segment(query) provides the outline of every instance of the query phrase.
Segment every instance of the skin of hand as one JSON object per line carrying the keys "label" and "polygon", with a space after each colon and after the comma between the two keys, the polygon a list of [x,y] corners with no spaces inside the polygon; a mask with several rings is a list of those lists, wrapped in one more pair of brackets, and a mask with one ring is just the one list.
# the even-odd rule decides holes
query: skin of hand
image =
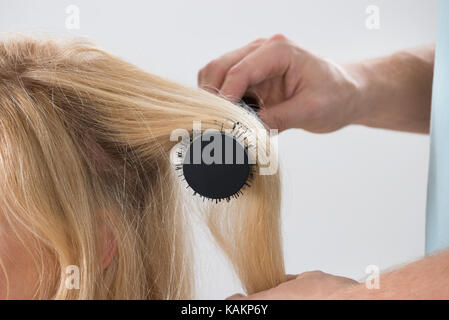
{"label": "skin of hand", "polygon": [[321,271],[311,271],[296,275],[288,275],[287,280],[276,287],[247,296],[240,294],[236,294],[226,299],[231,300],[293,300],[338,299],[338,294],[343,291],[345,291],[359,284],[357,281],[344,277],[336,276],[325,273]]}
{"label": "skin of hand", "polygon": [[198,72],[198,84],[201,88],[220,95],[232,101],[237,101],[246,94],[259,100],[262,108],[258,113],[268,127],[282,131],[291,128],[299,128],[318,133],[331,132],[350,124],[359,124],[396,130],[425,133],[429,131],[431,89],[432,85],[434,54],[434,46],[427,46],[415,49],[405,50],[383,58],[369,60],[341,66],[320,57],[299,47],[282,35],[275,35],[267,39],[258,39],[241,48],[226,54],[212,61]]}
{"label": "skin of hand", "polygon": [[271,300],[282,299],[335,299],[339,300],[358,299],[404,299],[408,300],[421,299],[448,299],[449,295],[449,250],[444,250],[380,275],[378,288],[374,289],[367,288],[364,282],[359,283],[347,278],[335,276],[318,271],[306,272],[296,276],[288,275],[285,282],[273,288],[247,296],[240,294],[233,295],[227,299]]}
{"label": "skin of hand", "polygon": [[268,39],[259,39],[241,48],[226,54],[206,65],[198,74],[198,83],[200,87],[215,93],[219,92],[223,96],[234,101],[238,100],[246,93],[262,102],[261,118],[270,128],[277,129],[281,131],[290,128],[302,128],[312,132],[322,133],[336,130],[358,120],[361,116],[362,110],[357,108],[354,97],[358,93],[356,80],[341,67],[329,61],[315,55],[297,46],[282,35],[276,35]]}

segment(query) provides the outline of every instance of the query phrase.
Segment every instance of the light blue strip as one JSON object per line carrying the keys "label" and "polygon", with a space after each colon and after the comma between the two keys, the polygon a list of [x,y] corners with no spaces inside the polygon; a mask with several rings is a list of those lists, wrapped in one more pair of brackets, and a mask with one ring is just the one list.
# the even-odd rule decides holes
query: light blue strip
{"label": "light blue strip", "polygon": [[429,171],[427,206],[426,229],[426,255],[449,247],[449,1],[445,0],[440,0],[438,10],[438,30],[435,61],[435,69],[433,83],[431,122],[430,164]]}

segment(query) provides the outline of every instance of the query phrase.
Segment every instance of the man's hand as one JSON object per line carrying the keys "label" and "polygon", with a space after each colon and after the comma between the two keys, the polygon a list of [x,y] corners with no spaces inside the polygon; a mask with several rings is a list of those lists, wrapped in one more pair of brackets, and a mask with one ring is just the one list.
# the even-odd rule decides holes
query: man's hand
{"label": "man's hand", "polygon": [[206,65],[198,74],[198,83],[200,87],[235,101],[247,95],[257,98],[263,107],[259,113],[263,121],[273,129],[285,130],[291,128],[300,128],[319,133],[333,131],[350,124],[362,124],[368,126],[415,132],[428,132],[430,115],[430,102],[433,72],[434,47],[430,46],[402,51],[386,57],[340,66],[300,48],[280,34],[267,39],[259,39],[241,48],[226,54]]}
{"label": "man's hand", "polygon": [[362,111],[360,107],[355,105],[357,90],[357,82],[343,68],[329,61],[323,59],[297,46],[280,34],[267,39],[259,39],[241,48],[212,61],[201,70],[198,75],[198,82],[199,86],[209,91],[220,94],[231,100],[240,100],[245,93],[258,99],[263,105],[260,115],[263,120],[269,127],[284,130],[290,128],[301,128],[314,132],[329,132],[340,128],[358,120]]}
{"label": "man's hand", "polygon": [[347,278],[330,275],[319,271],[306,272],[297,276],[288,276],[285,282],[274,288],[248,296],[236,294],[227,299],[260,299],[264,300],[281,299],[375,299],[449,299],[449,250],[445,250],[381,275],[379,279],[379,289],[368,289],[365,284]]}
{"label": "man's hand", "polygon": [[274,288],[248,296],[244,296],[239,293],[228,298],[229,300],[238,299],[263,300],[274,300],[289,299],[293,300],[306,299],[339,299],[339,293],[344,291],[358,284],[358,282],[348,278],[338,276],[334,276],[320,271],[304,272],[296,276],[289,276],[286,282],[283,283]]}

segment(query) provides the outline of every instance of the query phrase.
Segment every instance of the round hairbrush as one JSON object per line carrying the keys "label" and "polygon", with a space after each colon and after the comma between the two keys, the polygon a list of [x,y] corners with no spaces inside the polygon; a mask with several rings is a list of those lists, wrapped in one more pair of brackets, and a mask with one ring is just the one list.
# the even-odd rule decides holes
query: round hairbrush
{"label": "round hairbrush", "polygon": [[[181,152],[177,153],[183,163],[177,164],[177,170],[182,169],[182,175],[187,183],[187,187],[192,189],[194,195],[198,195],[204,199],[211,199],[217,202],[223,200],[230,201],[231,198],[235,198],[242,194],[242,188],[250,186],[250,182],[253,176],[252,171],[253,166],[250,162],[248,151],[248,147],[240,139],[248,130],[238,122],[236,122],[231,132],[226,132],[222,130],[208,130],[193,137],[190,144],[185,145]],[[258,118],[257,112],[259,107],[255,98],[244,96],[238,105],[246,110]]]}

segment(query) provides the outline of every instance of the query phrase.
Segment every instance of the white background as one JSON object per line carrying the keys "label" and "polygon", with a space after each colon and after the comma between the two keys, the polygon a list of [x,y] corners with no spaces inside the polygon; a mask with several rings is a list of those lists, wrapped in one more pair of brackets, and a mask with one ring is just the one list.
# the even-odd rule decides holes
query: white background
{"label": "white background", "polygon": [[[366,1],[362,0],[256,1],[229,0],[155,1],[38,1],[0,0],[0,32],[17,31],[87,37],[113,53],[151,72],[185,84],[196,85],[197,71],[210,60],[257,38],[282,33],[300,45],[321,55],[339,62],[345,62],[387,54],[401,48],[434,42],[436,38],[436,0],[414,0]],[[283,173],[283,207],[284,243],[287,273],[296,273],[317,269],[362,280],[366,266],[374,263],[383,270],[423,256],[424,241],[425,207],[429,140],[427,136],[393,132],[353,126],[327,135],[315,135],[299,130],[292,130],[282,134],[279,141],[281,162]],[[226,263],[207,239],[200,235],[198,264],[199,298],[221,299],[241,289]],[[377,5],[380,9],[380,30],[368,30],[365,26],[367,5]],[[66,30],[66,7],[72,4],[80,8],[80,30]]]}

